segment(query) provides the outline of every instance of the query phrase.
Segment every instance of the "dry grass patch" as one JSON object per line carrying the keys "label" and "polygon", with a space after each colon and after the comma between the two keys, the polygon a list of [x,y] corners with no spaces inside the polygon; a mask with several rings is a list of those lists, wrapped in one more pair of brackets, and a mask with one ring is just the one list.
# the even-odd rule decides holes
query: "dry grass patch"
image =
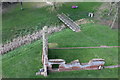
{"label": "dry grass patch", "polygon": [[58,43],[48,43],[49,48],[54,48],[58,46]]}

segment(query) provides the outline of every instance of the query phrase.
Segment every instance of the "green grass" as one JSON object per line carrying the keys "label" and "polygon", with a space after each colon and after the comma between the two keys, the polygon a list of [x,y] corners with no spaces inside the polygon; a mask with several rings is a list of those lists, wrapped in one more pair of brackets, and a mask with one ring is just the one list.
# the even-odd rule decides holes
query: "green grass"
{"label": "green grass", "polygon": [[112,29],[103,25],[94,24],[90,23],[91,24],[87,24],[81,25],[81,32],[78,32],[76,33],[69,29],[66,29],[61,32],[56,33],[58,34],[53,35],[54,37],[55,38],[51,37],[50,37],[49,41],[52,43],[58,43],[58,47],[78,47],[93,46],[99,46],[103,45],[112,46],[118,45],[118,30],[116,29]]}
{"label": "green grass", "polygon": [[65,72],[61,72],[57,73],[57,72],[52,73],[47,77],[50,78],[56,78],[54,77],[61,78],[118,78],[118,69],[120,69],[120,68],[113,68],[115,69],[110,69],[96,70],[83,70],[77,71]]}
{"label": "green grass", "polygon": [[42,68],[41,57],[41,53],[42,49],[41,45],[41,41],[36,41],[35,43],[29,44],[21,47],[15,50],[10,52],[7,54],[6,54],[2,57],[3,59],[2,58],[3,66],[2,64],[3,73],[3,77],[8,78],[6,77],[12,78],[16,78],[14,77],[18,78],[22,77],[20,78],[31,78],[36,77],[35,74],[39,69],[40,68]]}
{"label": "green grass", "polygon": [[[58,47],[88,47],[88,46],[91,47],[104,45],[111,46],[117,46],[118,44],[118,32],[117,30],[113,30],[108,27],[100,25],[92,24],[84,24],[86,25],[82,25],[81,28],[82,31],[80,32],[74,33],[76,32],[74,32],[69,29],[67,29],[61,32],[57,32],[59,33],[52,35],[54,36],[49,39],[49,42],[53,42],[58,43]],[[76,59],[79,59],[80,61],[80,62],[84,63],[89,61],[90,60],[94,58],[101,58],[105,59],[106,63],[105,65],[114,65],[118,64],[118,57],[117,59],[118,53],[118,48],[99,48],[95,49],[73,49],[69,50],[71,49],[65,50],[53,50],[55,49],[49,50],[49,58],[62,58],[66,60],[68,62],[70,62]],[[113,54],[114,52],[114,56]]]}
{"label": "green grass", "polygon": [[4,14],[3,15],[3,33],[2,31],[3,42],[7,40],[9,40],[15,37],[21,36],[26,34],[31,33],[34,31],[41,29],[44,25],[55,25],[55,21],[57,25],[58,21],[57,23],[58,20],[56,16],[53,16],[57,14],[55,13],[50,13],[50,12],[46,10],[46,7],[40,8],[30,8],[26,6],[30,4],[31,3],[23,3],[24,5],[24,10],[22,11],[20,10],[19,5],[18,3],[15,8],[16,9],[13,9],[10,11]]}
{"label": "green grass", "polygon": [[[38,3],[32,3],[24,2],[26,3],[23,3],[24,10],[22,12],[20,9],[20,4],[17,4],[8,11],[2,15],[2,41],[4,42],[9,41],[14,38],[20,36],[24,36],[22,35],[28,34],[41,29],[42,27],[46,25],[48,26],[53,25],[57,25],[61,24],[61,21],[57,18],[57,14],[54,10],[53,12],[47,9],[51,7],[49,6],[45,6],[41,8],[36,8],[32,6],[37,4],[38,6]],[[59,7],[59,10],[57,10],[58,13],[62,13],[62,12],[66,14],[68,14],[71,16],[68,16],[74,20],[80,19],[81,18],[85,18],[87,17],[87,13],[90,11],[91,13],[91,11],[95,11],[95,7],[97,9],[98,5],[99,7],[101,3],[89,3],[91,2],[87,3],[83,2],[79,3],[78,2],[76,3],[64,3],[63,6]],[[72,9],[71,7],[72,5],[76,5],[80,7],[77,9]]]}
{"label": "green grass", "polygon": [[101,58],[105,59],[106,64],[105,62],[105,64],[106,66],[111,65],[117,65],[118,63],[118,56],[117,58],[118,54],[118,49],[117,48],[113,48],[111,49],[77,49],[69,50],[71,49],[67,50],[49,50],[49,58],[52,59],[63,59],[68,63],[69,63],[74,60],[79,59],[80,62],[83,63],[88,63],[89,61],[90,60],[94,58]]}
{"label": "green grass", "polygon": [[[63,4],[63,5],[58,11],[58,13],[64,13],[68,15],[68,16],[74,20],[77,20],[83,18],[89,18],[88,15],[89,12],[95,12],[102,3],[100,2],[69,2],[65,4]],[[74,5],[79,7],[77,9],[73,9],[70,7]]]}
{"label": "green grass", "polygon": [[[3,63],[3,77],[13,78],[45,78],[42,76],[36,76],[35,73],[40,69],[38,68],[42,68],[41,58],[42,48],[42,44],[41,40],[40,40],[30,44],[26,45],[16,49],[17,50],[12,51],[7,54],[3,55],[2,59]],[[84,24],[86,25],[81,25],[81,32],[74,32],[69,29],[68,28],[60,32],[55,33],[50,36],[49,37],[49,43],[58,43],[58,47],[68,47],[87,46],[100,46],[95,43],[94,43],[85,36],[84,37],[83,33],[90,37],[92,39],[98,42],[99,44],[104,45],[114,46],[118,45],[118,31],[110,28],[106,26],[95,24]],[[105,59],[106,62],[105,65],[114,65],[118,64],[118,48],[111,48],[107,49],[83,49],[65,50],[49,50],[49,58],[53,59],[54,58],[60,58],[65,59],[68,63],[72,61],[72,60],[79,59],[81,63],[88,62],[90,59],[95,58],[101,58]],[[118,68],[114,68],[114,69],[93,70],[88,70],[74,71],[66,72],[54,73],[50,73],[48,77],[47,78],[69,78],[79,78],[114,78],[118,77]]]}

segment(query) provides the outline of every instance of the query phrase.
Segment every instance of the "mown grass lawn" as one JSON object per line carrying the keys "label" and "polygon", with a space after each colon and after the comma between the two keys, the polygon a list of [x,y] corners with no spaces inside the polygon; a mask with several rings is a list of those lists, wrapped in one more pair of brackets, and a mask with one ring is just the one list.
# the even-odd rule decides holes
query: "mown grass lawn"
{"label": "mown grass lawn", "polygon": [[[8,11],[3,14],[2,15],[2,41],[5,42],[6,42],[12,39],[13,38],[20,36],[22,36],[26,34],[29,34],[35,31],[40,30],[43,26],[47,25],[48,26],[55,25],[53,26],[58,25],[62,24],[61,23],[61,21],[57,18],[57,14],[62,12],[66,14],[69,14],[69,17],[73,19],[73,20],[77,20],[81,18],[86,18],[89,11],[90,12],[95,11],[102,3],[83,2],[79,3],[81,2],[71,3],[63,3],[63,5],[59,7],[60,8],[56,11],[58,12],[52,11],[50,11],[50,6],[37,7],[37,8],[35,7],[39,5],[40,4],[33,2],[35,3],[30,3],[27,2],[23,3],[24,10],[22,12],[20,9],[20,4],[17,4],[13,7],[8,10],[10,11]],[[77,9],[72,9],[71,7],[72,5],[76,5],[80,7]],[[40,5],[42,4],[41,2]]]}
{"label": "mown grass lawn", "polygon": [[54,77],[61,78],[118,78],[118,71],[120,68],[113,68],[115,69],[110,69],[96,70],[84,70],[76,71],[66,72],[62,72],[56,73],[58,72],[52,73],[47,77],[50,78],[56,78]]}
{"label": "mown grass lawn", "polygon": [[40,29],[45,25],[49,26],[50,25],[54,25],[58,23],[58,20],[56,16],[53,16],[57,14],[55,13],[49,12],[47,9],[46,11],[47,7],[37,8],[33,8],[28,5],[32,3],[23,3],[24,7],[24,9],[22,12],[20,9],[20,4],[16,4],[16,7],[10,11],[3,14],[3,25],[2,30],[3,30],[2,32],[3,42],[7,41],[8,39],[8,41],[13,38],[20,36],[22,36],[26,34],[30,34]]}
{"label": "mown grass lawn", "polygon": [[[112,46],[118,45],[118,30],[116,29],[111,29],[110,27],[102,25],[90,23],[89,24],[85,24],[81,25],[81,32],[77,32],[77,33],[74,32],[70,29],[66,29],[61,32],[59,32],[56,34],[52,35],[53,37],[50,37],[49,42],[58,43],[58,47],[78,47],[93,46],[99,46],[103,45]],[[54,36],[56,38],[53,38]]]}
{"label": "mown grass lawn", "polygon": [[8,78],[6,77],[13,78],[21,78],[19,77],[24,78],[31,78],[36,77],[35,74],[39,69],[40,68],[42,68],[41,57],[41,53],[42,49],[41,45],[42,45],[40,40],[38,41],[37,41],[34,43],[23,46],[13,51],[9,52],[9,53],[2,56],[2,63],[3,77]]}
{"label": "mown grass lawn", "polygon": [[[69,47],[88,46],[97,46],[104,45],[113,46],[117,46],[118,44],[118,30],[112,29],[111,29],[107,26],[100,25],[96,24],[84,24],[86,25],[81,25],[81,32],[77,32],[77,33],[72,31],[68,28],[60,32],[55,33],[49,36],[49,43],[56,43],[59,45],[56,47]],[[34,43],[23,46],[15,50],[10,52],[7,54],[3,55],[2,62],[3,60],[3,77],[7,77],[12,78],[10,77],[21,78],[45,78],[42,76],[36,76],[35,73],[40,69],[38,68],[42,68],[41,58],[42,48],[42,42],[43,41],[39,40],[35,42]],[[81,61],[79,62],[85,63],[92,59],[93,58],[101,58],[105,59],[106,63],[105,64],[106,66],[110,65],[114,65],[118,64],[118,48],[106,48],[104,49],[82,49],[64,50],[49,50],[49,58],[51,59],[56,58],[60,58],[65,59],[68,63],[72,61],[73,60],[79,59]],[[47,78],[70,78],[112,78],[117,78],[118,76],[118,69],[120,68],[115,68],[113,69],[94,70],[87,70],[73,71],[67,72],[53,73],[49,73],[49,75]],[[87,38],[89,35],[89,39]],[[84,36],[85,34],[87,36]],[[96,41],[97,43],[97,44],[95,43]],[[92,41],[94,40],[95,42]],[[83,34],[84,32],[84,35]]]}

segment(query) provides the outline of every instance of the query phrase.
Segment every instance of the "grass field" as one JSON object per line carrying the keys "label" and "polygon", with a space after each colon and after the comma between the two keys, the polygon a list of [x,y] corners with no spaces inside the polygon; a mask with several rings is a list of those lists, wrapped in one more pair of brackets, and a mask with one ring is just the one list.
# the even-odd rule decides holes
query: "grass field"
{"label": "grass field", "polygon": [[[107,26],[100,25],[96,24],[84,24],[86,25],[81,25],[81,32],[74,32],[69,29],[68,28],[60,32],[55,33],[50,36],[49,37],[49,42],[52,43],[57,43],[58,45],[58,47],[64,47],[91,46],[98,46],[102,45],[113,46],[117,46],[118,44],[118,30],[112,29],[111,29]],[[3,77],[5,77],[14,78],[12,77],[19,78],[23,77],[26,78],[45,78],[42,76],[36,76],[35,73],[40,69],[38,68],[42,68],[41,58],[42,48],[42,44],[41,40],[39,40],[37,41],[32,43],[21,47],[15,50],[10,52],[7,54],[3,55],[2,62],[3,60]],[[83,63],[88,61],[93,58],[101,58],[105,59],[106,62],[105,65],[114,65],[118,64],[118,48],[111,48],[107,49],[83,49],[65,50],[49,50],[49,58],[53,59],[54,58],[60,58],[65,59],[68,63],[73,60],[78,59]],[[54,73],[50,73],[48,77],[47,78],[70,78],[117,78],[118,76],[118,69],[120,68],[116,68],[112,69],[94,70],[88,70],[74,71],[66,72]]]}
{"label": "grass field", "polygon": [[[58,47],[79,47],[98,46],[105,45],[110,46],[114,46],[118,45],[118,31],[116,30],[112,30],[109,28],[108,27],[94,24],[84,24],[86,25],[82,25],[82,31],[77,33],[74,32],[69,29],[64,30],[63,32],[59,32],[59,33],[52,36],[55,36],[51,38],[50,37],[49,42],[54,42],[58,44]],[[85,62],[83,63],[87,62],[93,58],[104,58],[106,61],[106,65],[113,65],[118,64],[118,57],[117,59],[118,53],[118,48],[111,48],[103,49],[105,48],[101,48],[97,49],[75,49],[67,50],[69,49],[65,50],[66,49],[62,50],[49,50],[49,58],[62,58],[66,60],[68,62],[73,61],[75,58],[80,60],[80,62]],[[113,54],[114,52],[114,56]],[[111,60],[112,58],[112,62]],[[108,56],[110,57],[107,57]]]}
{"label": "grass field", "polygon": [[[74,20],[76,20],[82,18],[86,18],[88,13],[88,12],[92,12],[96,10],[101,4],[102,3],[98,3],[92,2],[94,3],[87,2],[83,2],[79,3],[81,2],[73,3],[64,3],[62,7],[61,5],[58,10],[56,11],[58,12],[47,10],[51,7],[50,6],[36,7],[38,6],[42,4],[43,3],[30,3],[26,2],[24,3],[23,4],[24,9],[22,12],[20,9],[20,4],[16,4],[15,6],[11,8],[6,12],[2,15],[2,41],[5,42],[6,42],[12,39],[13,38],[20,36],[24,36],[23,35],[31,33],[40,29],[44,26],[47,25],[47,26],[54,25],[60,25],[61,23],[57,17],[57,13],[62,13],[62,12],[66,14],[69,14],[69,17],[73,19]],[[71,7],[72,5],[76,5],[80,7],[77,9],[72,9]]]}
{"label": "grass field", "polygon": [[[96,70],[86,70],[76,71],[66,72],[62,72],[56,73],[58,72],[52,73],[47,77],[50,78],[56,78],[54,77],[61,78],[118,78],[118,69],[120,69],[120,68],[113,68],[115,69],[110,69]],[[110,74],[111,74],[111,75],[110,76]]]}

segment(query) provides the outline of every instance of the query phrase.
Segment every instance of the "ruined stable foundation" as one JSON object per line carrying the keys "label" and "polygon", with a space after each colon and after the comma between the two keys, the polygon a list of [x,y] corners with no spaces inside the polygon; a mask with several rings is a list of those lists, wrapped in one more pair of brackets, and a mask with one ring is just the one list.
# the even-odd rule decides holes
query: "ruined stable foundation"
{"label": "ruined stable foundation", "polygon": [[[104,63],[104,59],[93,59],[91,60],[87,63],[80,63],[79,60],[75,60],[70,63],[68,63],[66,64],[65,60],[61,59],[49,59],[48,64],[48,70],[52,72],[54,72],[59,71],[57,72],[66,71],[79,70],[93,70],[102,69],[104,65],[105,61]],[[55,69],[53,66],[54,64],[57,64],[58,66],[57,65]]]}
{"label": "ruined stable foundation", "polygon": [[38,70],[40,71],[35,74],[38,75],[42,75],[47,76],[48,75],[48,71],[51,72],[59,72],[66,71],[81,70],[96,70],[103,69],[104,63],[105,65],[104,59],[93,59],[91,60],[87,63],[80,63],[78,59],[73,61],[70,63],[66,63],[65,60],[61,59],[48,59],[48,42],[47,35],[48,31],[47,33],[47,28],[46,25],[43,29],[43,45],[42,60],[43,68]]}

